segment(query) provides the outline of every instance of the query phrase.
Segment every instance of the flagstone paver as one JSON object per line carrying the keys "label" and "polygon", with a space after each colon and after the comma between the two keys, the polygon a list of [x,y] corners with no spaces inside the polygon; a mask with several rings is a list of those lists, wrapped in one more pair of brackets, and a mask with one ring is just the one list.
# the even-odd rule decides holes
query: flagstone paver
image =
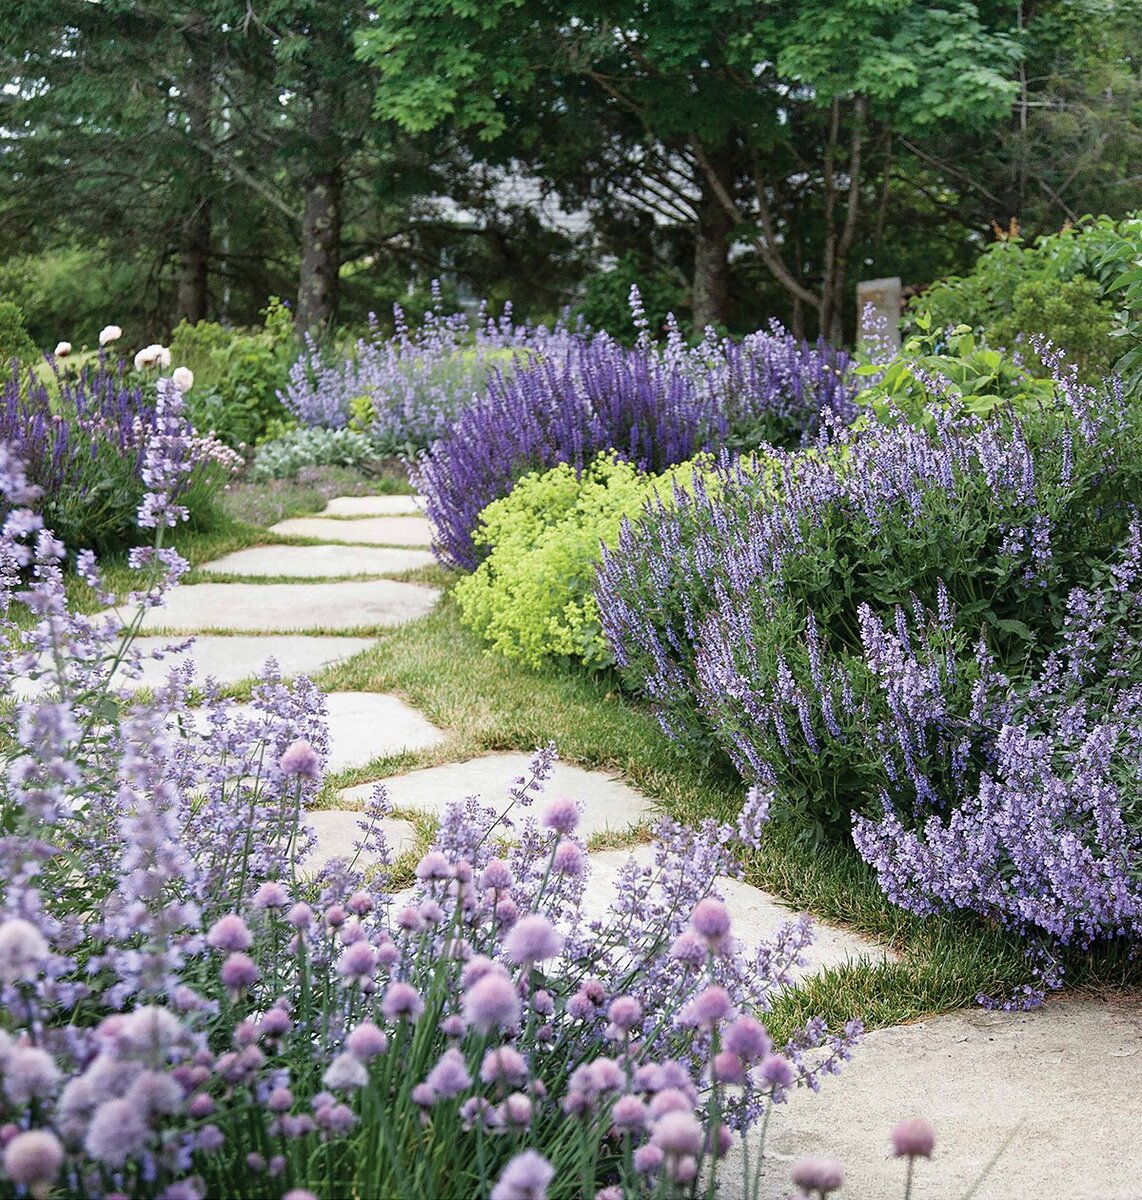
{"label": "flagstone paver", "polygon": [[[444,734],[418,712],[396,696],[383,693],[357,692],[333,692],[325,694],[329,740],[328,771],[333,772],[365,765],[376,758],[406,751],[428,748],[443,740]],[[375,785],[371,785],[360,795],[353,798],[362,807]],[[235,705],[235,715],[244,715],[253,711],[249,705]]]}
{"label": "flagstone paver", "polygon": [[204,565],[201,570],[207,573],[241,575],[251,577],[282,577],[305,578],[392,574],[432,564],[435,560],[430,551],[412,548],[391,548],[338,545],[305,546],[271,545],[249,548],[231,553]]}
{"label": "flagstone paver", "polygon": [[[843,1161],[847,1177],[841,1195],[867,1200],[901,1200],[905,1164],[889,1157],[889,1130],[897,1120],[924,1115],[936,1129],[934,1160],[917,1164],[912,1200],[937,1200],[965,1196],[990,1159],[1011,1138],[991,1173],[972,1195],[977,1200],[1125,1200],[1142,1195],[1142,1086],[1142,1008],[1137,997],[1109,1001],[1068,995],[1051,999],[1038,1011],[1009,1013],[970,1008],[917,1023],[870,1032],[836,1079],[826,1079],[816,1096],[799,1089],[775,1113],[767,1138],[767,1156],[771,1156],[761,1200],[782,1200],[790,1194],[789,1165],[796,1157],[827,1153]],[[740,1158],[735,1148],[724,1163],[722,1197],[743,1196]]]}
{"label": "flagstone paver", "polygon": [[325,542],[352,543],[374,545],[429,547],[432,541],[431,525],[426,518],[415,516],[384,516],[347,520],[340,520],[318,516],[286,519],[270,527],[271,532],[281,535],[309,537]]}
{"label": "flagstone paver", "polygon": [[[301,864],[305,872],[316,871],[335,857],[351,862],[356,858],[357,867],[372,865],[376,860],[372,855],[362,852],[359,857],[355,845],[364,836],[360,823],[362,812],[339,809],[314,811],[306,814],[305,821],[313,828],[317,838],[317,845]],[[407,822],[393,818],[384,818],[378,824],[385,837],[393,857],[415,845],[416,835],[413,826]]]}
{"label": "flagstone paver", "polygon": [[[398,625],[426,614],[435,604],[440,593],[434,589],[387,579],[367,582],[258,584],[232,583],[205,583],[177,588],[168,597],[165,605],[146,614],[144,625],[192,632],[209,629],[241,631],[282,631],[336,629]],[[124,620],[132,619],[133,609],[124,610]]]}
{"label": "flagstone paver", "polygon": [[[770,938],[783,926],[801,914],[768,893],[739,880],[719,876],[716,886],[730,912],[732,933],[749,949],[754,950],[761,941]],[[791,972],[794,978],[803,978],[809,974],[859,958],[881,960],[887,956],[882,948],[852,932],[813,920],[813,942],[802,952],[805,964]],[[654,846],[640,845],[629,849],[595,852],[590,855],[591,873],[584,899],[584,912],[591,917],[602,917],[614,898],[620,869],[633,857],[641,866],[654,866]]]}
{"label": "flagstone paver", "polygon": [[363,496],[338,497],[331,499],[320,515],[327,517],[351,517],[413,515],[422,514],[426,502],[422,496],[399,495]]}
{"label": "flagstone paver", "polygon": [[[527,773],[531,756],[524,753],[490,755],[465,762],[418,770],[396,777],[383,780],[393,806],[440,814],[452,801],[479,794],[485,804],[504,812],[512,802],[507,793],[514,778]],[[581,802],[585,812],[578,832],[585,836],[608,830],[623,831],[654,812],[651,802],[620,779],[601,771],[592,771],[559,762],[543,793],[548,797],[569,795]],[[376,784],[368,784],[344,790],[341,795],[346,802],[360,802],[366,799]],[[544,803],[541,796],[532,811],[539,811]],[[517,806],[513,815],[525,815]]]}

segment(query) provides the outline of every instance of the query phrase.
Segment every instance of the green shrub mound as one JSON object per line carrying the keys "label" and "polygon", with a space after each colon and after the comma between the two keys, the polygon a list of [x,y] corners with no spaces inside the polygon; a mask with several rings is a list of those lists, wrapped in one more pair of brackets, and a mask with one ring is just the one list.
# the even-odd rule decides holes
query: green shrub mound
{"label": "green shrub mound", "polygon": [[605,667],[614,660],[603,638],[594,590],[595,572],[603,546],[615,546],[623,521],[635,516],[653,496],[669,504],[675,488],[689,489],[701,459],[660,475],[647,475],[609,453],[599,456],[580,476],[568,463],[523,477],[509,495],[485,507],[475,541],[492,550],[474,573],[461,579],[454,590],[464,623],[504,655],[534,667],[551,658],[575,659],[592,668]]}

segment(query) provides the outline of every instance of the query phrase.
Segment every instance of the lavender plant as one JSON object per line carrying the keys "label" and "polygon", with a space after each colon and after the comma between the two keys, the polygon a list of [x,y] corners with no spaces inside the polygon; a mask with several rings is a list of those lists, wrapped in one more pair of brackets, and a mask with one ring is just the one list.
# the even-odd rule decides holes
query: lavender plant
{"label": "lavender plant", "polygon": [[510,378],[494,373],[484,393],[458,415],[451,430],[419,457],[412,477],[427,501],[427,512],[435,527],[438,554],[447,563],[473,571],[482,555],[471,539],[483,508],[508,493],[521,476],[566,462],[580,472],[599,453],[610,450],[642,471],[660,472],[711,448],[748,446],[775,439],[800,441],[812,435],[824,413],[846,422],[855,412],[845,355],[822,345],[813,349],[776,330],[737,342],[712,336],[695,347],[688,347],[673,324],[664,346],[657,346],[645,336],[631,349],[602,333],[571,341],[560,357],[545,356],[517,368]]}
{"label": "lavender plant", "polygon": [[[305,1198],[350,1195],[536,1197],[688,1195],[741,1128],[745,1131],[799,1084],[814,1085],[847,1058],[860,1026],[833,1037],[814,1019],[784,1047],[774,1047],[761,1019],[810,936],[806,919],[793,922],[754,954],[743,954],[713,883],[732,868],[733,843],[755,843],[770,797],[755,791],[735,827],[661,825],[655,866],[627,865],[611,909],[595,917],[582,909],[588,866],[574,801],[560,797],[514,826],[514,847],[498,840],[513,824],[471,801],[451,806],[408,894],[388,893],[380,792],[364,818],[360,846],[382,863],[376,872],[339,859],[308,878],[301,869],[311,839],[303,816],[316,797],[327,752],[320,694],[305,680],[287,687],[270,671],[255,691],[253,717],[238,717],[208,687],[205,720],[187,710],[194,669],[180,668],[146,701],[119,685],[142,669],[132,625],[68,612],[60,565],[65,550],[34,510],[38,492],[14,452],[0,442],[0,613],[4,613],[0,681],[22,698],[0,717],[5,759],[0,785],[0,1145],[5,1181],[18,1194],[182,1200],[212,1196]],[[133,553],[141,612],[161,602],[187,564],[162,542],[187,515],[177,496],[192,439],[177,390],[163,380],[142,470],[149,489],[137,512],[154,543]],[[549,748],[512,790],[524,813],[551,769]],[[93,554],[81,554],[78,567],[95,589],[103,588]],[[14,601],[32,610],[31,628],[10,619]]]}
{"label": "lavender plant", "polygon": [[[114,369],[104,359],[76,373],[58,373],[49,387],[31,374],[26,378],[15,370],[0,387],[0,437],[20,459],[30,481],[42,491],[44,518],[57,535],[75,548],[88,547],[102,552],[131,544],[135,534],[134,514],[147,488],[141,476],[147,447],[159,421],[157,396],[152,385],[126,378],[122,365]],[[193,437],[183,447],[188,467],[178,486],[192,504],[197,518],[203,516],[227,478],[242,460],[213,437]]]}

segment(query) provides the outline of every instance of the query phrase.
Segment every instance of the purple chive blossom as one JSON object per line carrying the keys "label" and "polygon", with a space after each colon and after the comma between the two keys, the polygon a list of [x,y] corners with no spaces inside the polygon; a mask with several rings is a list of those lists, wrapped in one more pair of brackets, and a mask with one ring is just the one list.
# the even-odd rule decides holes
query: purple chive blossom
{"label": "purple chive blossom", "polygon": [[260,979],[261,973],[254,961],[243,952],[235,952],[228,955],[220,971],[220,978],[224,986],[233,991],[239,991],[250,987]]}
{"label": "purple chive blossom", "polygon": [[96,1109],[84,1140],[84,1148],[91,1157],[108,1167],[120,1168],[131,1158],[141,1152],[149,1137],[149,1131],[142,1114],[136,1106],[124,1099],[109,1100]]}
{"label": "purple chive blossom", "polygon": [[0,925],[0,980],[6,983],[29,982],[35,979],[48,960],[50,952],[48,944],[38,929],[28,921],[18,918],[10,918]]}
{"label": "purple chive blossom", "polygon": [[41,1048],[29,1046],[18,1046],[9,1053],[3,1067],[4,1078],[3,1087],[4,1093],[13,1104],[20,1106],[38,1099],[45,1099],[54,1093],[61,1079],[61,1072],[51,1055]]}
{"label": "purple chive blossom", "polygon": [[491,1192],[489,1200],[546,1200],[548,1187],[555,1175],[554,1169],[543,1156],[533,1150],[526,1150],[509,1161]]}
{"label": "purple chive blossom", "polygon": [[386,1051],[388,1044],[387,1036],[377,1025],[370,1021],[364,1021],[355,1027],[346,1038],[346,1049],[361,1061],[366,1063]]}
{"label": "purple chive blossom", "polygon": [[509,889],[514,881],[511,870],[501,859],[493,858],[487,863],[480,877],[480,887],[485,890],[490,889],[500,891]]}
{"label": "purple chive blossom", "polygon": [[368,1081],[368,1073],[358,1058],[347,1051],[337,1056],[322,1075],[323,1085],[333,1091],[356,1090],[365,1086]]}
{"label": "purple chive blossom", "polygon": [[763,1060],[758,1068],[758,1074],[763,1081],[775,1090],[779,1092],[791,1086],[795,1079],[795,1071],[788,1059],[780,1055],[773,1054],[768,1056]]}
{"label": "purple chive blossom", "polygon": [[771,1053],[773,1044],[764,1026],[754,1018],[743,1014],[734,1020],[723,1033],[722,1042],[726,1049],[748,1061],[760,1059]]}
{"label": "purple chive blossom", "polygon": [[480,1033],[490,1033],[494,1028],[510,1029],[518,1024],[520,1017],[520,1000],[518,992],[510,978],[500,971],[493,971],[479,977],[464,993],[462,999],[462,1009],[466,1022]]}
{"label": "purple chive blossom", "polygon": [[526,1081],[528,1074],[526,1062],[520,1053],[512,1047],[504,1046],[489,1050],[485,1055],[480,1068],[480,1077],[487,1084],[499,1083],[514,1086],[519,1085]]}
{"label": "purple chive blossom", "polygon": [[541,823],[545,828],[549,828],[564,836],[568,835],[574,831],[580,821],[580,811],[575,801],[569,797],[559,797],[552,800],[543,812]]}
{"label": "purple chive blossom", "polygon": [[717,1082],[736,1085],[743,1084],[746,1080],[746,1071],[741,1058],[730,1050],[723,1050],[714,1057],[712,1065],[712,1076]]}
{"label": "purple chive blossom", "polygon": [[699,902],[691,914],[690,923],[693,930],[706,941],[710,948],[716,950],[721,948],[730,930],[730,917],[723,902],[713,897],[707,897]]}
{"label": "purple chive blossom", "polygon": [[546,917],[538,914],[532,914],[520,918],[511,929],[504,943],[504,952],[509,961],[523,965],[528,965],[558,956],[562,948],[563,940]]}
{"label": "purple chive blossom", "polygon": [[664,1114],[656,1120],[651,1130],[650,1142],[668,1156],[696,1156],[701,1152],[704,1141],[704,1133],[700,1122],[692,1113],[673,1111]]}
{"label": "purple chive blossom", "polygon": [[472,1086],[472,1079],[466,1068],[464,1057],[459,1050],[453,1047],[446,1050],[431,1070],[426,1078],[425,1082],[437,1098],[443,1100],[450,1099],[463,1093]]}
{"label": "purple chive blossom", "polygon": [[279,770],[286,776],[295,776],[315,781],[320,776],[320,757],[307,739],[301,738],[292,742],[282,754],[279,760]]}
{"label": "purple chive blossom", "polygon": [[398,981],[388,987],[382,1000],[381,1009],[384,1016],[389,1020],[395,1021],[405,1019],[415,1021],[424,1010],[424,1002],[417,990],[406,982]]}
{"label": "purple chive blossom", "polygon": [[637,1096],[628,1094],[620,1097],[614,1104],[611,1113],[612,1122],[616,1129],[626,1132],[635,1132],[643,1130],[646,1126],[648,1118],[648,1111],[645,1102]]}
{"label": "purple chive blossom", "polygon": [[289,901],[289,895],[285,888],[276,881],[267,881],[260,885],[252,901],[254,908],[261,910],[268,909],[273,910],[285,908]]}
{"label": "purple chive blossom", "polygon": [[228,952],[248,950],[254,941],[245,921],[237,914],[229,914],[217,920],[207,933],[206,941],[209,946],[220,951]]}
{"label": "purple chive blossom", "polygon": [[38,1195],[46,1195],[57,1178],[64,1159],[64,1150],[58,1138],[51,1132],[44,1130],[33,1130],[17,1134],[6,1146],[3,1155],[4,1170],[13,1183]]}
{"label": "purple chive blossom", "polygon": [[931,1124],[923,1118],[910,1118],[897,1123],[891,1131],[891,1141],[894,1157],[931,1158],[935,1143],[935,1132]]}
{"label": "purple chive blossom", "polygon": [[684,1019],[702,1030],[709,1030],[728,1018],[733,1010],[732,1002],[724,988],[712,984],[698,994],[687,1008]]}
{"label": "purple chive blossom", "polygon": [[792,1182],[806,1192],[816,1192],[820,1197],[837,1190],[842,1186],[844,1179],[844,1171],[840,1162],[830,1156],[809,1156],[801,1159],[794,1163],[790,1172]]}
{"label": "purple chive blossom", "polygon": [[586,866],[586,856],[578,844],[570,840],[563,840],[557,846],[552,859],[552,869],[559,874],[575,877],[582,875]]}
{"label": "purple chive blossom", "polygon": [[618,996],[611,1004],[608,1010],[608,1017],[612,1025],[622,1032],[626,1032],[638,1026],[642,1020],[643,1013],[642,1006],[636,998],[631,996]]}
{"label": "purple chive blossom", "polygon": [[650,1143],[639,1146],[633,1153],[633,1164],[636,1171],[646,1174],[654,1174],[661,1170],[665,1160],[665,1155],[662,1149],[655,1144]]}

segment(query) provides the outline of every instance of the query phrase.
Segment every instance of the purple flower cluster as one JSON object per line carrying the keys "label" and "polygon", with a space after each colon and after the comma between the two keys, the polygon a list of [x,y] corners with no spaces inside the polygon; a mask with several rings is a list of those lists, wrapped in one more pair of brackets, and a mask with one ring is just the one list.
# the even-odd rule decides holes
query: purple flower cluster
{"label": "purple flower cluster", "polygon": [[645,470],[659,472],[704,450],[810,437],[824,417],[844,423],[855,411],[846,355],[822,344],[813,349],[776,329],[737,342],[712,336],[695,347],[687,347],[675,329],[661,348],[645,338],[629,349],[603,333],[568,340],[561,355],[540,355],[508,374],[493,373],[483,394],[460,412],[450,430],[421,455],[413,472],[414,483],[426,498],[441,560],[471,571],[481,557],[471,538],[483,507],[504,495],[526,473],[568,462],[579,470],[607,450]]}
{"label": "purple flower cluster", "polygon": [[373,321],[369,336],[358,340],[349,356],[331,360],[312,340],[290,371],[288,386],[278,395],[286,409],[303,425],[337,430],[351,424],[369,434],[381,453],[399,453],[424,447],[447,432],[458,411],[482,390],[493,367],[510,374],[514,366],[534,357],[559,357],[576,336],[561,324],[552,329],[513,322],[510,304],[497,321],[487,316],[483,306],[475,320],[461,314],[444,315],[438,287],[433,284],[437,302],[418,328],[410,328],[400,307],[394,305],[395,335],[386,338]]}
{"label": "purple flower cluster", "polygon": [[[270,672],[254,691],[251,715],[240,716],[208,686],[202,709],[189,707],[192,670],[179,668],[145,701],[122,686],[141,666],[129,629],[69,612],[59,564],[65,550],[34,514],[36,495],[17,458],[0,442],[0,481],[7,515],[0,540],[0,611],[22,602],[35,617],[30,628],[5,621],[0,676],[7,692],[20,679],[19,701],[0,716],[0,743],[11,748],[0,778],[6,837],[0,842],[0,1139],[6,1183],[38,1195],[196,1200],[219,1194],[282,1196],[409,1194],[545,1197],[559,1178],[625,1195],[679,1196],[730,1146],[730,1128],[746,1129],[797,1084],[813,1085],[847,1058],[860,1026],[831,1037],[817,1019],[776,1049],[761,1020],[808,940],[807,921],[795,921],[759,950],[743,953],[714,889],[717,876],[733,871],[731,848],[763,821],[769,797],[756,791],[739,826],[661,827],[654,866],[627,865],[611,908],[595,913],[583,905],[588,867],[575,802],[561,797],[520,822],[470,801],[451,806],[409,889],[391,894],[381,791],[362,820],[361,850],[381,864],[368,872],[340,859],[306,875],[306,809],[317,796],[327,749],[320,693],[304,680],[288,688]],[[150,451],[156,550],[185,461],[173,453],[161,427]],[[152,554],[139,559],[147,604],[159,604],[180,563]],[[510,792],[524,814],[550,774],[555,752],[546,749]],[[94,558],[83,557],[84,575],[102,588]],[[510,830],[517,841],[507,850],[491,834]]]}

